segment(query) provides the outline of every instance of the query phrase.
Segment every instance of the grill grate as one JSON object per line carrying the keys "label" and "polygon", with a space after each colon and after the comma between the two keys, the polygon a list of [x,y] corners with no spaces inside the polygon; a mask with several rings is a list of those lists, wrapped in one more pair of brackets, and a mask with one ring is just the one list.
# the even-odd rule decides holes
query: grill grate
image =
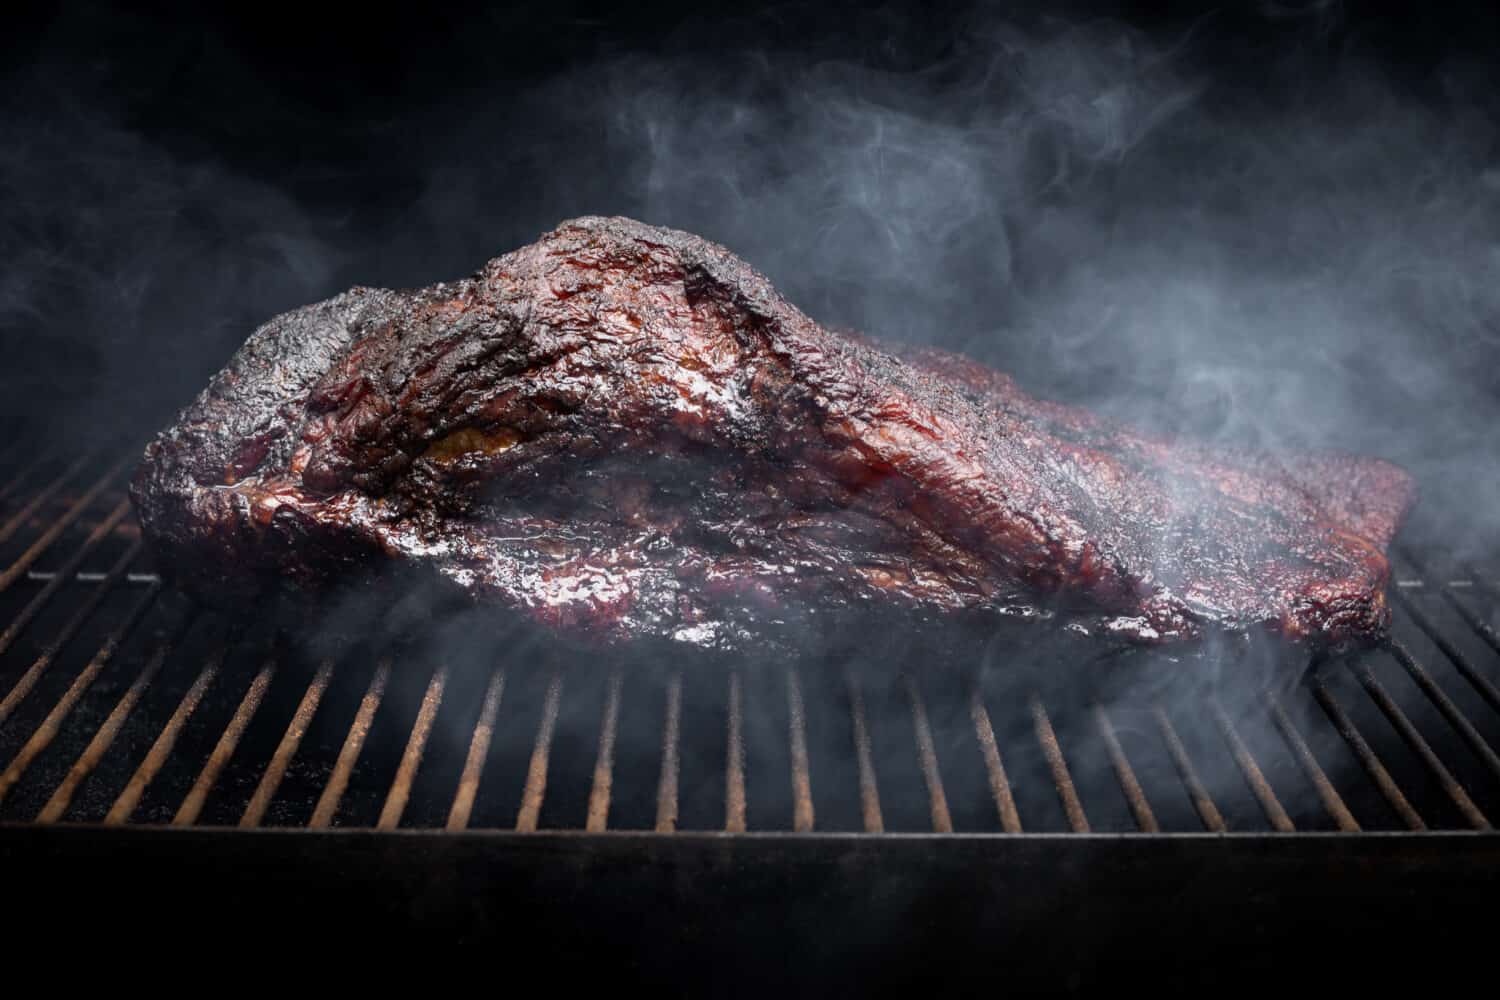
{"label": "grill grate", "polygon": [[655,663],[572,654],[530,632],[476,639],[472,618],[428,625],[431,606],[405,597],[372,616],[357,606],[332,609],[316,633],[289,626],[283,609],[259,609],[255,625],[195,606],[163,585],[148,563],[122,491],[129,463],[116,455],[42,456],[0,478],[0,821],[22,823],[562,830],[1006,833],[1488,830],[1500,810],[1500,595],[1494,574],[1432,546],[1396,550],[1395,637],[1388,648],[1272,675],[1231,660],[1207,667],[1152,664],[1081,699],[1058,682],[1066,663],[1043,674],[1008,666],[1004,649],[960,670],[934,667],[915,652],[859,649],[822,663]]}

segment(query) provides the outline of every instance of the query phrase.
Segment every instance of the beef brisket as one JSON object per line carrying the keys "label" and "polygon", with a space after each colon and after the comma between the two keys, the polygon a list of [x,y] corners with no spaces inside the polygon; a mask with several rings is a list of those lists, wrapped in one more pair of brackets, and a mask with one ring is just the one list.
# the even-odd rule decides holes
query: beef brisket
{"label": "beef brisket", "polygon": [[1271,632],[1322,647],[1377,639],[1388,626],[1386,547],[1413,498],[1409,476],[1382,460],[1330,455],[1249,453],[1154,437],[1024,393],[1007,377],[951,353],[893,350],[820,327],[780,297],[763,277],[723,248],[691,235],[617,218],[580,218],[489,264],[474,277],[410,292],[361,289],[279,316],[257,330],[202,394],[148,448],[131,493],[164,568],[206,597],[242,595],[275,578],[313,584],[356,576],[395,559],[427,570],[475,596],[563,630],[607,641],[650,636],[731,648],[853,613],[937,617],[963,612],[1049,619],[1072,631],[1161,644],[1224,631]]}

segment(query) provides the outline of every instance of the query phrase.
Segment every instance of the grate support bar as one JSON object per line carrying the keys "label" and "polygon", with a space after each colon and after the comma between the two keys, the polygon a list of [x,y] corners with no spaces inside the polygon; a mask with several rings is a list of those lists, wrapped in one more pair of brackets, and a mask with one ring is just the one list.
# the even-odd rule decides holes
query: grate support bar
{"label": "grate support bar", "polygon": [[1090,833],[1090,825],[1070,773],[1053,725],[1039,695],[1034,692],[1028,701],[1035,734],[1046,761],[1070,828],[1074,833]]}
{"label": "grate support bar", "polygon": [[503,668],[497,667],[492,672],[482,700],[481,707],[447,821],[446,828],[451,831],[463,830],[468,827],[494,732],[495,723],[504,692],[506,673]]}
{"label": "grate support bar", "polygon": [[1209,698],[1209,711],[1227,744],[1236,763],[1272,828],[1278,832],[1294,832],[1295,827],[1248,747],[1217,698]]}
{"label": "grate support bar", "polygon": [[1355,754],[1361,765],[1396,814],[1409,829],[1418,831],[1427,829],[1426,823],[1411,804],[1348,714],[1336,701],[1322,678],[1313,676],[1309,682],[1314,696],[1340,735]]}
{"label": "grate support bar", "polygon": [[1022,824],[1013,795],[1009,779],[1000,754],[991,719],[977,684],[970,692],[970,713],[986,770],[987,781],[1004,833],[1022,833]]}
{"label": "grate support bar", "polygon": [[6,796],[33,762],[61,731],[63,723],[154,603],[161,589],[158,584],[139,596],[124,620],[109,635],[91,660],[78,675],[0,776],[0,802]]}
{"label": "grate support bar", "polygon": [[1202,781],[1180,737],[1163,707],[1159,704],[1152,707],[1152,715],[1169,754],[1204,828],[1210,832],[1218,833],[1227,832],[1227,826],[1220,812]]}
{"label": "grate support bar", "polygon": [[1274,694],[1267,694],[1268,708],[1273,721],[1315,789],[1327,812],[1341,831],[1358,833],[1360,826],[1329,779],[1289,715]]}
{"label": "grate support bar", "polygon": [[1361,685],[1411,749],[1423,763],[1471,827],[1482,830],[1490,829],[1490,823],[1462,786],[1441,761],[1421,734],[1365,663],[1349,665]]}
{"label": "grate support bar", "polygon": [[539,817],[545,794],[551,747],[559,712],[563,681],[560,671],[554,670],[549,680],[531,756],[515,827],[518,832],[534,832],[538,827]]}
{"label": "grate support bar", "polygon": [[855,752],[861,803],[862,823],[866,833],[880,833],[885,832],[877,778],[873,758],[871,735],[863,695],[858,681],[853,672],[845,670],[845,683],[850,708],[853,747]]}
{"label": "grate support bar", "polygon": [[333,658],[325,658],[318,666],[312,679],[287,726],[273,755],[239,821],[240,828],[252,828],[260,825],[328,687],[334,668]]}
{"label": "grate support bar", "polygon": [[216,678],[238,634],[227,638],[210,656],[190,687],[185,693],[150,749],[114,803],[103,821],[105,825],[118,825],[127,822],[136,809],[144,793],[169,758],[179,737]]}
{"label": "grate support bar", "polygon": [[196,611],[176,627],[171,635],[159,644],[143,668],[133,680],[36,818],[36,822],[44,824],[55,822],[63,818],[78,788],[97,767],[114,742],[128,717],[166,662],[176,644],[191,626]]}
{"label": "grate support bar", "polygon": [[330,776],[321,793],[308,823],[309,828],[319,829],[331,826],[368,734],[375,715],[383,699],[392,666],[390,658],[381,658],[377,664],[341,747]]}
{"label": "grate support bar", "polygon": [[679,753],[682,692],[682,677],[680,672],[673,674],[667,685],[660,774],[658,789],[655,828],[656,832],[676,832],[678,820],[678,785],[680,768]]}
{"label": "grate support bar", "polygon": [[912,716],[919,764],[928,793],[932,830],[938,833],[948,833],[954,830],[942,781],[932,733],[924,700],[916,681],[910,674],[903,677]]}
{"label": "grate support bar", "polygon": [[1094,719],[1138,829],[1142,832],[1155,833],[1160,831],[1160,826],[1149,804],[1147,797],[1132,768],[1104,707],[1097,703],[1091,708]]}
{"label": "grate support bar", "polygon": [[613,782],[613,772],[623,680],[621,671],[616,667],[611,672],[608,684],[598,743],[598,748],[588,804],[585,828],[588,832],[601,832],[607,829]]}

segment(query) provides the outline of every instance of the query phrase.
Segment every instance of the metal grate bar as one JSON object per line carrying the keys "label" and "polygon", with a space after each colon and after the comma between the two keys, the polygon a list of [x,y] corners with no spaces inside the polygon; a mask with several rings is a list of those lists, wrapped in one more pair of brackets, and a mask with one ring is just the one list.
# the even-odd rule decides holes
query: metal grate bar
{"label": "metal grate bar", "polygon": [[0,636],[0,655],[4,654],[40,611],[71,577],[102,540],[113,530],[130,510],[129,500],[122,500],[109,513],[104,520],[95,527],[73,555],[43,588],[30,599]]}
{"label": "metal grate bar", "polygon": [[952,832],[953,826],[942,782],[937,758],[924,700],[914,678],[908,674],[903,677],[913,719],[919,764],[928,793],[932,827],[935,832],[944,833]]}
{"label": "metal grate bar", "polygon": [[1500,781],[1500,759],[1489,744],[1457,706],[1436,683],[1406,647],[1393,637],[1389,644],[1390,651],[1428,698],[1439,710],[1496,779]]}
{"label": "metal grate bar", "polygon": [[1226,832],[1227,826],[1196,770],[1181,739],[1163,707],[1159,704],[1153,707],[1152,713],[1163,741],[1205,829],[1217,833]]}
{"label": "metal grate bar", "polygon": [[1237,765],[1271,825],[1277,832],[1294,832],[1295,826],[1286,812],[1252,754],[1216,697],[1211,697],[1208,702],[1209,711],[1226,742]]}
{"label": "metal grate bar", "polygon": [[373,719],[384,696],[392,665],[388,656],[378,662],[338,755],[328,781],[320,795],[308,824],[310,828],[318,829],[331,826],[369,732]]}
{"label": "metal grate bar", "polygon": [[79,786],[94,770],[112,745],[133,709],[168,659],[173,648],[190,626],[197,610],[174,629],[171,635],[159,644],[143,668],[133,680],[36,818],[37,823],[51,823],[61,819],[66,812]]}
{"label": "metal grate bar", "polygon": [[655,826],[656,832],[675,832],[678,820],[678,786],[680,766],[679,751],[682,686],[682,677],[680,672],[673,675],[667,686],[660,779],[658,785],[657,808]]}
{"label": "metal grate bar", "polygon": [[1096,724],[1139,830],[1150,833],[1159,832],[1160,828],[1143,790],[1120,743],[1104,706],[1096,703],[1092,711]]}
{"label": "metal grate bar", "polygon": [[1365,664],[1351,664],[1351,668],[1367,693],[1376,703],[1407,744],[1422,761],[1472,827],[1479,829],[1490,829],[1489,821],[1473,802],[1466,791],[1441,761],[1424,738]]}
{"label": "metal grate bar", "polygon": [[1001,757],[990,717],[979,690],[976,686],[970,693],[970,712],[986,769],[987,780],[1004,832],[1017,833],[1022,832],[1022,825],[1009,782]]}
{"label": "metal grate bar", "polygon": [[[1411,600],[1400,598],[1409,615],[1428,636],[1469,683],[1496,711],[1500,713],[1500,688],[1474,668],[1466,656],[1454,646]],[[1392,651],[1429,697],[1434,697],[1429,688],[1437,692],[1437,697],[1447,700],[1431,681],[1404,645],[1393,638],[1391,642]],[[1486,747],[1486,751],[1475,750],[1485,759],[1487,766],[1493,761],[1500,767],[1500,760],[1496,760],[1494,752]],[[1456,727],[1468,726],[1469,731],[1473,729],[1459,712],[1460,723],[1449,717]],[[1446,717],[1450,707],[1456,714],[1457,710],[1448,701],[1448,709],[1439,704]],[[1451,598],[1451,593],[1445,590],[1445,594]]]}
{"label": "metal grate bar", "polygon": [[845,680],[850,706],[852,733],[860,789],[862,818],[864,830],[869,833],[884,833],[884,826],[875,768],[873,762],[871,739],[863,697],[859,684],[852,671],[845,671]]}
{"label": "metal grate bar", "polygon": [[1267,694],[1268,706],[1273,721],[1314,787],[1327,812],[1340,830],[1348,832],[1359,832],[1360,826],[1317,761],[1314,755],[1290,717],[1274,694]]}
{"label": "metal grate bar", "polygon": [[394,829],[398,826],[407,804],[439,708],[441,704],[449,674],[449,668],[445,662],[436,669],[425,692],[395,776],[376,824],[377,829]]}
{"label": "metal grate bar", "polygon": [[241,828],[251,828],[260,824],[313,718],[330,681],[334,665],[332,658],[325,658],[319,665],[279,743],[239,822]]}
{"label": "metal grate bar", "polygon": [[24,575],[28,568],[49,549],[69,526],[82,514],[125,468],[125,462],[119,462],[114,465],[43,532],[4,572],[0,572],[0,594],[5,591]]}
{"label": "metal grate bar", "polygon": [[495,722],[503,695],[506,674],[503,668],[498,667],[493,670],[482,700],[481,710],[472,737],[446,826],[451,831],[467,829],[493,736]]}
{"label": "metal grate bar", "polygon": [[737,671],[731,671],[729,678],[727,726],[725,831],[731,832],[744,832],[746,828],[745,748],[743,734],[743,700],[741,679]]}
{"label": "metal grate bar", "polygon": [[1030,698],[1030,709],[1035,733],[1047,763],[1070,827],[1074,832],[1085,833],[1090,831],[1090,825],[1072,779],[1054,729],[1038,694],[1033,693]]}
{"label": "metal grate bar", "polygon": [[8,519],[0,527],[0,543],[8,541],[22,525],[29,521],[41,507],[45,504],[75,476],[93,461],[93,455],[85,455],[74,462],[62,473],[33,495],[30,501]]}
{"label": "metal grate bar", "polygon": [[29,766],[60,732],[64,721],[155,601],[161,589],[160,585],[154,585],[137,598],[124,620],[110,633],[94,656],[76,678],[0,776],[0,802],[19,780]]}
{"label": "metal grate bar", "polygon": [[545,793],[551,745],[559,712],[562,678],[560,671],[553,671],[546,690],[542,712],[529,764],[520,807],[514,829],[521,832],[532,832],[536,830]]}
{"label": "metal grate bar", "polygon": [[259,707],[276,671],[276,662],[274,656],[264,663],[247,688],[230,721],[220,736],[194,783],[171,821],[174,826],[187,826],[195,823],[220,773],[234,753],[239,741]]}
{"label": "metal grate bar", "polygon": [[601,832],[606,830],[613,782],[613,771],[623,679],[619,668],[615,668],[610,674],[599,736],[598,749],[589,799],[585,829],[589,832]]}
{"label": "metal grate bar", "polygon": [[71,641],[125,574],[129,566],[140,553],[142,546],[138,540],[129,546],[110,570],[103,585],[92,591],[61,629],[0,701],[0,724],[4,723],[62,651]]}
{"label": "metal grate bar", "polygon": [[126,823],[137,807],[146,789],[169,758],[178,738],[216,677],[238,635],[236,632],[218,646],[208,659],[190,687],[179,702],[170,718],[104,819],[106,826]]}
{"label": "metal grate bar", "polygon": [[810,769],[807,745],[805,708],[802,696],[799,676],[795,669],[789,669],[786,678],[789,719],[789,739],[792,787],[794,798],[793,831],[798,832],[809,832],[813,830],[815,815],[811,790]]}
{"label": "metal grate bar", "polygon": [[1400,819],[1412,830],[1426,830],[1427,826],[1358,729],[1352,719],[1336,701],[1322,679],[1315,676],[1310,681],[1312,692],[1337,731],[1353,751],[1367,773]]}

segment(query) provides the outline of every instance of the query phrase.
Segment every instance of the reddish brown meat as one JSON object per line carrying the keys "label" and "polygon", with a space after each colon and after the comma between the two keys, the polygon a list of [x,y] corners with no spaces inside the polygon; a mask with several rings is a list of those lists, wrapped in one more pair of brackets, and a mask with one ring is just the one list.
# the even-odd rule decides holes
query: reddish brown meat
{"label": "reddish brown meat", "polygon": [[760,275],[717,244],[623,219],[582,218],[494,261],[473,278],[406,293],[361,289],[276,318],[256,332],[208,388],[149,448],[132,490],[147,532],[185,581],[207,594],[241,593],[273,576],[312,583],[363,571],[392,558],[425,567],[475,596],[560,628],[608,640],[654,635],[709,646],[741,646],[850,615],[941,616],[964,610],[1052,619],[1074,631],[1156,643],[1218,631],[1271,631],[1322,646],[1374,639],[1387,628],[1385,548],[1413,497],[1407,474],[1375,458],[1247,453],[1153,438],[1024,393],[1007,377],[954,355],[918,349],[898,357],[860,338],[825,331],[781,298]]}

